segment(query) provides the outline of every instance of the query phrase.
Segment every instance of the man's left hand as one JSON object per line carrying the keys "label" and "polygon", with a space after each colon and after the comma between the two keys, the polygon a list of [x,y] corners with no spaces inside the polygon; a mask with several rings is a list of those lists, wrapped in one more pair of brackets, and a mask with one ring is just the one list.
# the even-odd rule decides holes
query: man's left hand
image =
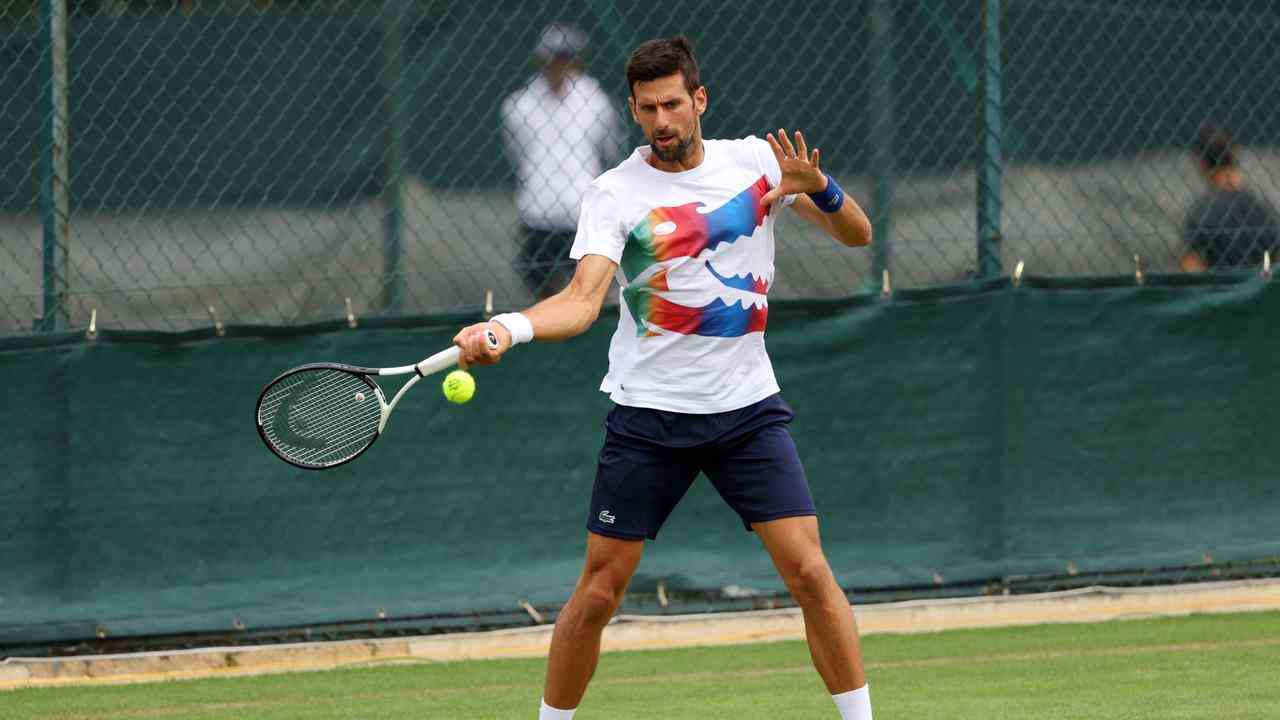
{"label": "man's left hand", "polygon": [[781,179],[778,185],[770,190],[761,200],[762,205],[768,206],[781,197],[792,194],[822,192],[827,188],[828,179],[820,169],[820,152],[816,147],[810,152],[801,131],[794,132],[795,142],[794,146],[785,129],[780,128],[776,136],[772,133],[768,133],[766,138],[781,168]]}

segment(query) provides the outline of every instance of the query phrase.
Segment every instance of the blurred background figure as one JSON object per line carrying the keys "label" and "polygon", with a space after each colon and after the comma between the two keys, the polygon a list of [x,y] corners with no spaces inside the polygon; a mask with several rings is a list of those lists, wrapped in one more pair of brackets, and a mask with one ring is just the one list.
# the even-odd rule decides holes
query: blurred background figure
{"label": "blurred background figure", "polygon": [[1264,251],[1271,250],[1273,255],[1280,246],[1280,234],[1274,210],[1261,198],[1245,189],[1232,132],[1227,128],[1206,122],[1201,128],[1193,145],[1193,152],[1201,174],[1207,185],[1207,191],[1192,205],[1185,218],[1184,233],[1187,249],[1181,261],[1182,269],[1189,272],[1257,266],[1262,263]]}
{"label": "blurred background figure", "polygon": [[581,200],[590,183],[610,165],[618,154],[622,130],[617,108],[595,79],[584,72],[580,61],[586,38],[573,26],[555,24],[545,27],[533,52],[541,70],[503,101],[501,111],[507,150],[516,172],[517,184],[515,200],[522,226],[518,269],[529,291],[539,298],[550,296],[566,286],[576,264],[567,257],[575,235]]}

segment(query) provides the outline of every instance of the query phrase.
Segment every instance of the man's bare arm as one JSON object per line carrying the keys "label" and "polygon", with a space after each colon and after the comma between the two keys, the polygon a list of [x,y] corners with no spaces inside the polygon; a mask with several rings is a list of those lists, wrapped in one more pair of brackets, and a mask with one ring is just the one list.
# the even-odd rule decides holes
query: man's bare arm
{"label": "man's bare arm", "polygon": [[562,291],[542,301],[523,312],[533,325],[535,339],[542,341],[560,341],[569,339],[586,331],[596,319],[617,271],[618,265],[608,258],[598,255],[586,255],[579,262],[572,280]]}
{"label": "man's bare arm", "polygon": [[[563,290],[522,312],[532,326],[534,339],[541,341],[563,341],[585,332],[596,320],[619,265],[608,258],[598,255],[586,255],[579,261],[573,278]],[[472,324],[455,335],[454,342],[461,350],[461,364],[491,364],[497,362],[512,344],[511,333],[502,324],[494,322]],[[494,332],[499,341],[498,349],[489,349],[484,334],[490,330]]]}
{"label": "man's bare arm", "polygon": [[872,226],[870,220],[852,197],[846,195],[843,204],[837,212],[829,214],[821,211],[807,195],[797,195],[791,207],[804,219],[842,244],[851,247],[861,247],[870,245],[872,238]]}

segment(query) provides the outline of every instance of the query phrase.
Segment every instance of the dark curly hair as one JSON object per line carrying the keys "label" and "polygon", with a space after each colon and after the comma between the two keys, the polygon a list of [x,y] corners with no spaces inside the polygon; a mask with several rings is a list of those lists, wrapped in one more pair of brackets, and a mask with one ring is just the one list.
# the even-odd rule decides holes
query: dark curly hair
{"label": "dark curly hair", "polygon": [[634,97],[634,83],[651,81],[678,73],[682,74],[686,90],[692,95],[701,85],[698,64],[691,41],[684,34],[669,38],[652,39],[641,44],[631,54],[626,67],[626,74],[629,90]]}

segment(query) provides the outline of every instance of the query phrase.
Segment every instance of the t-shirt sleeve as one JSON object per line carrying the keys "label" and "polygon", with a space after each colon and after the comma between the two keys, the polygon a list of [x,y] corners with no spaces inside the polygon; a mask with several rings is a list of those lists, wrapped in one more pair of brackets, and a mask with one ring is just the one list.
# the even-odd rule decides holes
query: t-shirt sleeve
{"label": "t-shirt sleeve", "polygon": [[[749,136],[746,140],[750,146],[762,173],[766,178],[770,188],[777,187],[781,180],[781,170],[778,162],[767,140],[754,136]],[[795,202],[796,195],[792,194],[783,197],[783,205],[788,206]]]}
{"label": "t-shirt sleeve", "polygon": [[570,258],[576,261],[589,254],[602,255],[620,264],[626,241],[622,228],[617,201],[611,192],[594,182],[584,196],[574,242],[570,251]]}

